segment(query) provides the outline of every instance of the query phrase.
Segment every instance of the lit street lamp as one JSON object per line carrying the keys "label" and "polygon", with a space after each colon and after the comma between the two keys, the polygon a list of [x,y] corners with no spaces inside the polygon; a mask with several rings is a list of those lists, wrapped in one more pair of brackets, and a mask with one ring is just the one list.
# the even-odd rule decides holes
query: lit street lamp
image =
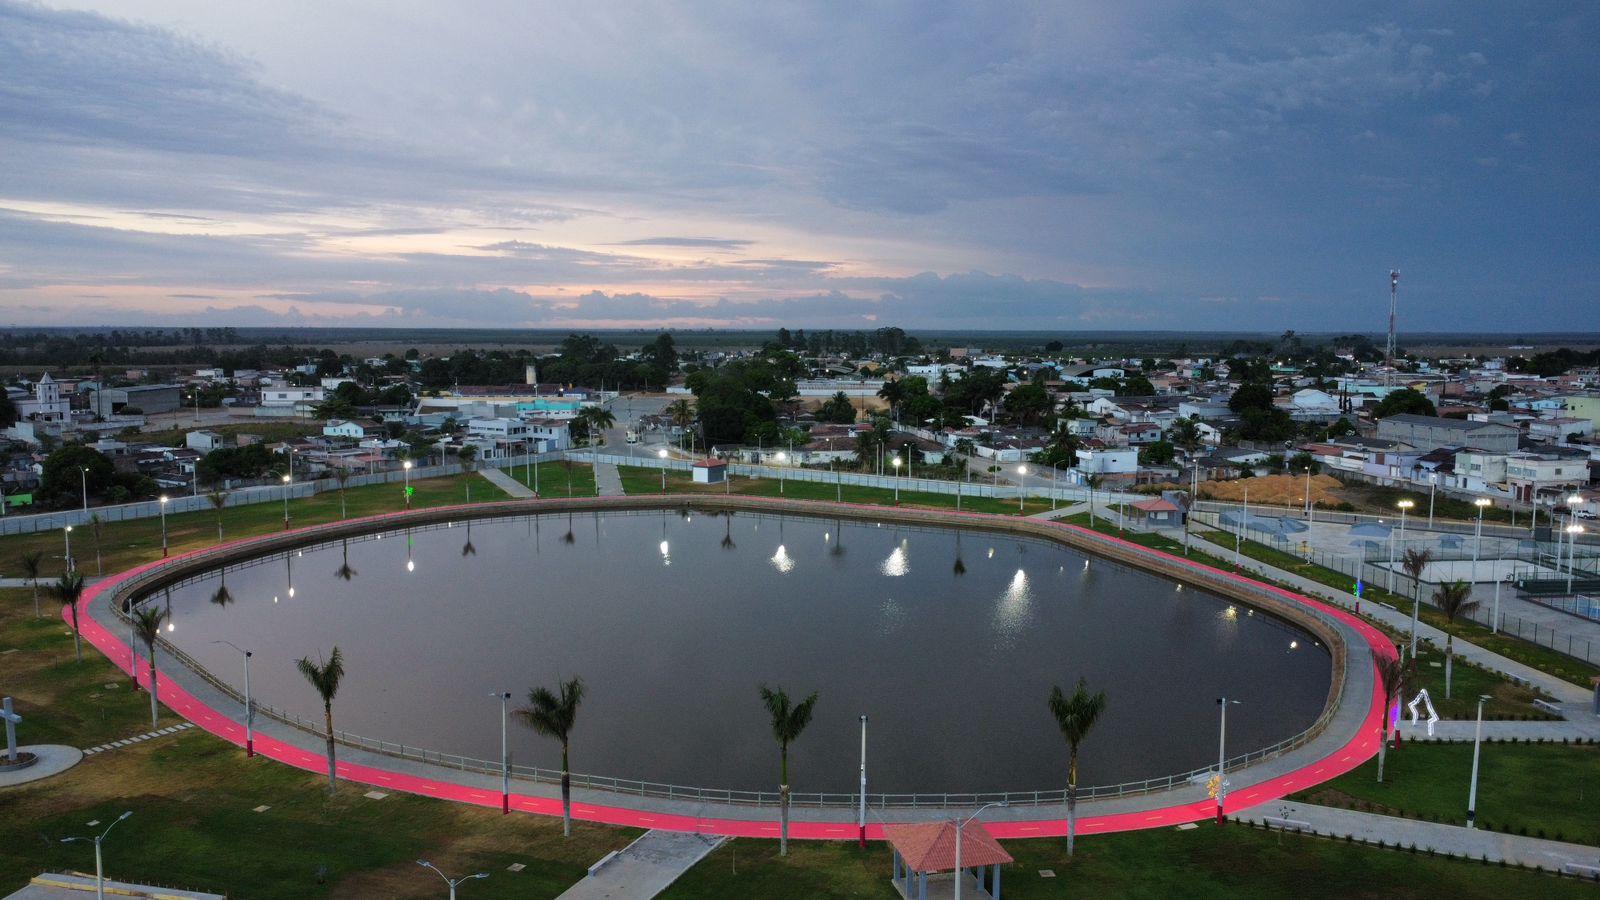
{"label": "lit street lamp", "polygon": [[75,565],[73,560],[70,547],[70,535],[73,529],[72,525],[65,525],[64,530],[65,554],[65,563],[68,572],[75,571]]}
{"label": "lit street lamp", "polygon": [[159,497],[159,504],[162,534],[162,557],[168,556],[168,537],[166,521],[166,511],[169,497],[164,494]]}
{"label": "lit street lamp", "polygon": [[1028,469],[1026,465],[1019,465],[1017,470],[1019,477],[1018,487],[1019,511],[1020,515],[1024,510],[1025,486],[1025,480],[1028,473]]}
{"label": "lit street lamp", "polygon": [[244,683],[245,729],[247,758],[253,757],[253,727],[254,705],[251,697],[250,680],[250,661],[254,652],[242,648],[226,640],[215,640],[210,643],[218,643],[225,644],[240,652],[243,656],[244,662]]}
{"label": "lit street lamp", "polygon": [[899,479],[898,481],[899,468],[902,464],[901,458],[896,454],[891,461],[895,471],[894,492],[894,500],[898,505],[899,499]]}
{"label": "lit street lamp", "polygon": [[[788,458],[785,452],[780,451],[775,454],[775,459],[779,466],[780,478],[780,495],[785,494],[785,471],[784,467]],[[895,463],[898,465],[898,458]]]}
{"label": "lit street lamp", "polygon": [[132,811],[126,811],[113,821],[101,835],[92,838],[82,837],[69,837],[61,839],[63,843],[78,842],[92,842],[95,849],[96,875],[96,888],[97,900],[104,900],[105,895],[104,886],[102,843],[115,826],[132,815]]}
{"label": "lit street lamp", "polygon": [[413,464],[411,460],[406,460],[403,462],[404,480],[405,485],[404,487],[405,509],[409,510],[411,507],[411,501],[412,491],[409,482],[409,474]]}
{"label": "lit street lamp", "polygon": [[509,700],[512,696],[510,692],[500,692],[489,695],[499,697],[501,702],[502,760],[502,814],[509,814],[509,759],[507,729],[508,705]]}
{"label": "lit street lamp", "polygon": [[87,477],[88,467],[80,467],[80,475],[82,490],[82,503],[84,511],[88,511],[86,475]]}
{"label": "lit street lamp", "polygon": [[290,487],[292,480],[290,475],[286,474],[282,476],[283,490],[283,521],[284,529],[287,530],[290,525],[290,520],[288,502]]}
{"label": "lit street lamp", "polygon": [[962,832],[966,824],[970,823],[990,807],[1006,807],[1010,804],[1005,801],[997,801],[985,805],[963,820],[959,821],[956,827],[955,838],[954,863],[955,869],[954,873],[955,879],[954,899],[961,900],[963,883],[962,860]]}
{"label": "lit street lamp", "polygon": [[454,879],[450,878],[429,861],[417,860],[417,864],[434,871],[449,885],[449,900],[455,900],[457,887],[466,881],[486,878],[490,875],[484,871]]}
{"label": "lit street lamp", "polygon": [[1480,695],[1477,706],[1477,711],[1473,751],[1473,758],[1466,827],[1470,829],[1475,827],[1475,813],[1481,741],[1481,729],[1483,718],[1483,703],[1491,698],[1486,695]]}
{"label": "lit street lamp", "polygon": [[1584,532],[1583,526],[1574,523],[1568,525],[1566,529],[1569,536],[1568,571],[1568,576],[1566,588],[1566,593],[1570,595],[1573,591],[1575,568],[1575,544],[1578,535]]}
{"label": "lit street lamp", "polygon": [[1438,479],[1438,473],[1432,473],[1430,476],[1430,493],[1429,502],[1428,529],[1432,529],[1434,522],[1435,496]]}
{"label": "lit street lamp", "polygon": [[658,456],[663,461],[661,471],[661,488],[662,494],[666,492],[666,462],[670,453],[664,448],[658,451]]}

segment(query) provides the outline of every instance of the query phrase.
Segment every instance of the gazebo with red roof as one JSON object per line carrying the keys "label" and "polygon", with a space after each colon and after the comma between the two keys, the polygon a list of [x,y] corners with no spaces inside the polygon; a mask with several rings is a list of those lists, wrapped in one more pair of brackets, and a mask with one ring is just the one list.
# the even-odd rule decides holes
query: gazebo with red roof
{"label": "gazebo with red roof", "polygon": [[[884,833],[893,850],[893,870],[892,883],[906,900],[929,900],[929,875],[956,869],[956,823],[951,821],[884,825]],[[953,874],[969,879],[963,886],[963,896],[1000,900],[1000,866],[1014,860],[980,822],[968,821],[960,830],[961,872]],[[947,879],[935,875],[933,897],[938,898],[953,895],[954,877]]]}

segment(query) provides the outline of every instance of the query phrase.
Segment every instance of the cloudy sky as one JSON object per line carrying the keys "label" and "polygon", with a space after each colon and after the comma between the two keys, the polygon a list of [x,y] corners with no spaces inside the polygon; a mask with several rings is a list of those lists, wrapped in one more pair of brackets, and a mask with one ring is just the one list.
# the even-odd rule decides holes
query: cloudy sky
{"label": "cloudy sky", "polygon": [[612,3],[138,0],[0,1],[0,322],[18,324],[255,324],[822,327],[1381,330],[1391,265],[1402,269],[1402,330],[1600,330],[1600,3],[1166,3]]}

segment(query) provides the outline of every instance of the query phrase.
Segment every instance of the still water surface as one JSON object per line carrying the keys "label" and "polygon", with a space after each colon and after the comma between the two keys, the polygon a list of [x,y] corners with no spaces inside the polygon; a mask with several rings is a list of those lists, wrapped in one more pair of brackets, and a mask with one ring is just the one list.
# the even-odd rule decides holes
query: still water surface
{"label": "still water surface", "polygon": [[[1109,708],[1083,749],[1081,784],[1107,784],[1189,770],[1216,760],[1218,695],[1241,699],[1229,712],[1229,755],[1271,744],[1311,724],[1330,686],[1329,655],[1303,631],[1210,594],[1043,541],[976,532],[739,513],[729,516],[670,512],[558,515],[477,521],[319,545],[206,575],[171,590],[172,641],[226,681],[242,683],[241,657],[219,639],[253,650],[252,688],[258,701],[321,722],[320,702],[293,662],[340,647],[348,670],[334,707],[336,727],[357,734],[490,760],[499,756],[499,690],[523,702],[530,687],[581,675],[588,688],[572,741],[574,771],[714,788],[771,789],[778,778],[778,753],[757,689],[762,682],[819,697],[814,721],[790,753],[795,790],[855,790],[861,713],[869,715],[869,776],[874,793],[1056,789],[1064,782],[1065,748],[1045,703],[1052,683],[1068,688],[1080,677],[1108,694]],[[559,765],[558,745],[512,722],[511,749],[517,764]],[[232,602],[213,603],[224,582]]]}

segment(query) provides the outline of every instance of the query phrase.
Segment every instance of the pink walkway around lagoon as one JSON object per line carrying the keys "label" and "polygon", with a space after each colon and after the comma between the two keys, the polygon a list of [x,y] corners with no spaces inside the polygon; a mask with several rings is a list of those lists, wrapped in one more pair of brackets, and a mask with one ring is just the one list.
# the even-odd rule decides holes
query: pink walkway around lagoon
{"label": "pink walkway around lagoon", "polygon": [[[1354,738],[1335,751],[1286,774],[1228,793],[1224,812],[1233,814],[1311,787],[1352,770],[1376,754],[1384,700],[1376,681],[1364,719]],[[777,821],[688,815],[574,801],[573,817],[597,823],[744,837],[777,837]],[[501,792],[342,760],[335,763],[339,778],[365,785],[492,808],[501,806]],[[1118,543],[1138,553],[1151,553],[1195,569],[1277,594],[1288,601],[1318,610],[1352,628],[1365,640],[1374,658],[1394,657],[1396,649],[1380,631],[1348,612],[1305,596],[1074,525],[1052,522],[1051,526]],[[83,638],[126,673],[133,659],[128,645],[87,612],[100,597],[113,594],[124,582],[164,565],[216,551],[211,547],[123,571],[87,588],[79,604]],[[1206,800],[1126,813],[1079,816],[1077,834],[1097,834],[1172,826],[1215,817],[1216,802]],[[196,698],[165,674],[174,661],[158,654],[159,701],[179,716],[239,747],[245,746],[244,725]],[[255,753],[311,773],[326,773],[326,757],[270,736],[257,727],[254,738]],[[836,821],[790,821],[791,838],[853,841],[858,835],[854,809],[839,808]],[[1065,836],[1066,819],[994,820],[985,825],[998,838]],[[514,811],[561,816],[560,799],[513,793],[509,805]],[[340,525],[359,524],[382,530],[389,521],[402,528],[407,516],[396,513],[339,521]],[[284,535],[315,536],[325,524],[228,542],[218,546],[233,548]],[[993,525],[1016,521],[1014,517],[952,512],[949,518]],[[482,505],[432,508],[426,512],[458,512],[464,519],[484,511]],[[772,500],[774,512],[805,514],[780,499],[744,497],[741,501]],[[894,516],[896,508],[838,503],[826,504]],[[142,659],[135,681],[148,690],[148,661]],[[867,839],[883,840],[883,824],[870,823],[866,832]],[[519,501],[529,515],[539,513],[544,501]],[[606,498],[584,498],[587,505],[604,507]],[[671,502],[673,494],[649,498]],[[70,625],[70,612],[63,608],[62,617]]]}

